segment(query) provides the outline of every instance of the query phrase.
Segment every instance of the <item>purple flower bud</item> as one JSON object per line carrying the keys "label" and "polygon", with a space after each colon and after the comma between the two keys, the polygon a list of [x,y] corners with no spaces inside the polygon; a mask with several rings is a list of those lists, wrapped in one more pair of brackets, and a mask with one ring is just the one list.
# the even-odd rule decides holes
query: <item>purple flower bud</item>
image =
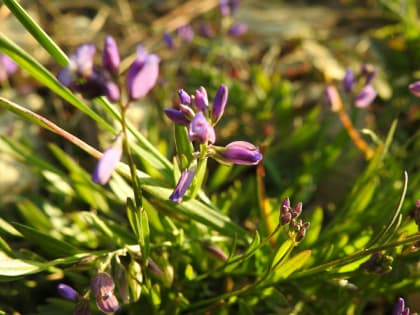
{"label": "purple flower bud", "polygon": [[228,90],[227,86],[223,85],[221,85],[218,90],[213,102],[212,113],[212,119],[213,124],[215,124],[219,121],[223,114],[227,102],[228,96]]}
{"label": "purple flower bud", "polygon": [[207,250],[217,258],[222,261],[227,261],[228,257],[226,253],[220,248],[212,244],[205,244],[204,246],[206,250]]}
{"label": "purple flower bud", "polygon": [[72,301],[77,301],[79,297],[79,296],[78,292],[74,290],[71,286],[64,284],[60,283],[57,287],[58,292],[61,297],[67,300]]}
{"label": "purple flower bud", "polygon": [[284,199],[280,207],[280,211],[284,213],[287,212],[289,212],[290,206],[291,208],[290,199],[288,197]]}
{"label": "purple flower bud", "polygon": [[229,0],[219,0],[219,10],[221,15],[224,16],[230,15],[231,9],[230,11]]}
{"label": "purple flower bud", "polygon": [[184,90],[183,89],[179,89],[178,91],[178,95],[180,100],[180,103],[183,104],[188,105],[186,104],[191,104],[191,98],[189,94]]}
{"label": "purple flower bud", "polygon": [[167,32],[166,31],[163,35],[163,40],[165,44],[168,49],[173,49],[175,47],[173,38],[171,34]]}
{"label": "purple flower bud", "polygon": [[188,43],[191,42],[194,36],[194,32],[191,26],[189,25],[185,25],[180,27],[177,29],[177,34],[183,41]]}
{"label": "purple flower bud", "polygon": [[188,126],[190,122],[185,113],[179,110],[173,109],[165,109],[164,111],[168,118],[170,119],[177,124]]}
{"label": "purple flower bud", "polygon": [[106,297],[113,293],[114,287],[115,289],[115,284],[112,278],[109,274],[104,272],[100,272],[93,277],[91,281],[91,289],[96,298],[101,297],[105,298]]}
{"label": "purple flower bud", "polygon": [[74,56],[70,56],[70,68],[74,68],[81,76],[86,78],[90,76],[93,71],[94,65],[94,56],[96,52],[96,47],[92,44],[85,44],[78,47]]}
{"label": "purple flower bud", "polygon": [[197,141],[203,144],[211,143],[212,145],[216,139],[215,132],[213,128],[207,120],[202,112],[200,110],[194,117],[191,122],[189,126],[189,137],[190,141]]}
{"label": "purple flower bud", "polygon": [[198,111],[205,111],[208,107],[208,99],[207,92],[205,88],[201,86],[200,88],[196,90],[194,99],[196,107]]}
{"label": "purple flower bud", "polygon": [[136,100],[145,96],[155,85],[157,81],[159,73],[159,62],[160,60],[158,56],[154,54],[147,54],[141,46],[138,49],[138,55],[136,59],[133,63],[128,70],[127,77],[127,83],[128,93],[131,100]]}
{"label": "purple flower bud", "polygon": [[96,298],[96,304],[99,310],[107,314],[110,313],[116,312],[119,308],[119,303],[116,297],[113,293],[103,297],[100,296]]}
{"label": "purple flower bud", "polygon": [[247,32],[248,28],[248,26],[244,23],[235,23],[229,28],[228,33],[229,35],[233,37],[237,37],[242,35]]}
{"label": "purple flower bud", "polygon": [[411,91],[411,93],[417,97],[420,97],[420,81],[415,81],[417,82],[412,83],[408,86],[410,91]]}
{"label": "purple flower bud", "polygon": [[287,212],[283,213],[280,217],[280,223],[281,225],[285,225],[290,223],[292,219],[292,214],[290,212]]}
{"label": "purple flower bud", "polygon": [[224,149],[220,150],[219,154],[222,161],[241,165],[257,165],[261,161],[263,157],[258,148],[254,145],[248,142],[244,141],[235,141],[226,145]]}
{"label": "purple flower bud", "polygon": [[99,160],[97,164],[96,168],[92,176],[92,180],[96,183],[103,185],[107,183],[121,158],[122,152],[122,137],[123,136],[119,135],[113,145],[109,148],[105,150],[102,156]]}
{"label": "purple flower bud", "polygon": [[366,85],[359,93],[355,98],[355,103],[354,103],[356,107],[363,108],[368,106],[373,102],[376,97],[377,93],[375,89],[374,89],[372,85]]}
{"label": "purple flower bud", "polygon": [[120,62],[120,58],[117,45],[115,41],[112,36],[108,35],[105,39],[104,45],[103,56],[103,64],[104,68],[113,74],[118,74],[118,69]]}
{"label": "purple flower bud", "polygon": [[345,73],[345,75],[343,81],[343,87],[346,92],[350,93],[352,90],[354,86],[356,81],[354,73],[350,68],[348,68]]}
{"label": "purple flower bud", "polygon": [[118,86],[115,82],[111,81],[109,81],[105,83],[105,94],[109,101],[114,103],[119,101],[120,97],[120,91]]}
{"label": "purple flower bud", "polygon": [[293,208],[292,213],[292,217],[295,218],[299,216],[302,212],[302,202],[300,202]]}
{"label": "purple flower bud", "polygon": [[400,315],[409,314],[409,308],[406,308],[405,306],[405,302],[403,298],[400,297],[398,298],[393,310],[393,315]]}
{"label": "purple flower bud", "polygon": [[304,228],[300,229],[296,235],[295,241],[296,240],[298,242],[300,242],[306,235],[306,230],[307,229]]}
{"label": "purple flower bud", "polygon": [[195,168],[194,168],[190,170],[187,169],[182,172],[177,184],[173,192],[169,197],[170,200],[174,202],[179,203],[181,202],[186,192],[191,184],[193,179],[195,175]]}
{"label": "purple flower bud", "polygon": [[5,81],[8,77],[11,73],[12,74],[17,71],[17,64],[11,59],[7,55],[0,53],[0,82]]}

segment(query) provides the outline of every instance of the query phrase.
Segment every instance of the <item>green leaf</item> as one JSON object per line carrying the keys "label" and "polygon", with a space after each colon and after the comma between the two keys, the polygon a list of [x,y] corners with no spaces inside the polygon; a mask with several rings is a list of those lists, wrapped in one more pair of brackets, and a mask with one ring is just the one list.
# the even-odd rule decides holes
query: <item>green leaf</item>
{"label": "green leaf", "polygon": [[273,282],[276,282],[282,279],[286,279],[287,278],[293,273],[298,270],[302,268],[311,256],[311,250],[305,250],[287,260],[283,263],[277,266],[273,276]]}
{"label": "green leaf", "polygon": [[38,42],[61,66],[66,66],[69,62],[68,58],[65,54],[51,38],[45,32],[17,2],[13,0],[4,0],[3,2],[26,29]]}
{"label": "green leaf", "polygon": [[26,199],[18,204],[18,208],[20,212],[25,219],[26,223],[32,227],[40,231],[48,233],[53,227],[53,226],[47,216],[31,201]]}
{"label": "green leaf", "polygon": [[28,260],[15,259],[7,256],[3,256],[0,252],[0,281],[8,279],[3,277],[17,277],[30,274],[36,273],[41,271],[45,269],[45,267],[42,263]]}
{"label": "green leaf", "polygon": [[295,245],[293,240],[287,239],[278,249],[272,261],[271,267],[274,269],[286,259]]}
{"label": "green leaf", "polygon": [[174,127],[175,139],[176,149],[180,164],[181,170],[188,168],[194,159],[193,155],[194,149],[192,144],[189,139],[187,129],[186,127],[175,124]]}
{"label": "green leaf", "polygon": [[17,223],[11,224],[29,241],[35,244],[41,248],[47,253],[53,257],[60,257],[72,255],[78,253],[78,249],[74,247],[68,243],[58,239],[54,237],[49,234],[38,231],[30,227]]}
{"label": "green leaf", "polygon": [[131,227],[137,238],[139,244],[143,251],[144,260],[148,258],[150,247],[150,243],[149,239],[150,235],[149,225],[147,213],[143,207],[139,208],[136,207],[132,199],[128,197],[127,202],[127,216],[129,220]]}

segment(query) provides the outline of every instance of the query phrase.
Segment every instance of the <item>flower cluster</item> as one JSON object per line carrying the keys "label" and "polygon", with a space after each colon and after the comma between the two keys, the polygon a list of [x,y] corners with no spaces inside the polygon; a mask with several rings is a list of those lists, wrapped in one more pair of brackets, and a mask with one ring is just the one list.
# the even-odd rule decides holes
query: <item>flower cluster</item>
{"label": "flower cluster", "polygon": [[352,95],[354,104],[356,107],[363,108],[367,107],[373,102],[376,97],[377,93],[375,89],[372,84],[374,79],[376,76],[376,69],[372,65],[366,64],[361,67],[360,71],[356,76],[350,68],[347,69],[343,81],[343,88],[345,92]]}
{"label": "flower cluster", "polygon": [[[104,43],[102,57],[102,65],[95,64],[94,59],[96,52],[96,47],[91,44],[86,44],[82,45],[76,49],[76,53],[70,57],[70,61],[68,66],[59,72],[58,78],[61,83],[72,90],[81,94],[88,99],[100,96],[106,96],[112,102],[116,102],[120,101],[121,95],[121,89],[119,75],[120,56],[116,42],[111,36],[106,36]],[[133,101],[145,96],[156,83],[159,71],[159,57],[154,54],[148,54],[141,45],[137,47],[137,56],[127,71],[126,84],[126,92],[129,101]]]}
{"label": "flower cluster", "polygon": [[0,54],[0,83],[7,80],[10,75],[17,71],[17,66],[15,62],[6,55],[1,53]]}
{"label": "flower cluster", "polygon": [[[183,89],[179,90],[178,93],[180,104],[178,109],[171,108],[165,110],[166,116],[175,123],[187,127],[189,140],[195,145],[200,147],[200,151],[197,156],[211,157],[219,162],[227,164],[232,163],[242,165],[256,165],[261,161],[262,155],[259,151],[258,147],[246,141],[234,141],[223,147],[214,145],[216,138],[214,127],[219,121],[223,115],[228,98],[228,89],[226,85],[221,85],[218,90],[211,106],[210,106],[206,89],[202,86],[196,90],[194,95],[190,95]],[[195,176],[196,169],[194,165],[183,171],[174,191],[170,197],[171,201],[180,202]]]}
{"label": "flower cluster", "polygon": [[291,207],[289,198],[286,198],[282,203],[280,207],[280,212],[279,219],[280,225],[289,225],[289,238],[295,240],[293,241],[299,242],[305,237],[307,229],[311,226],[309,222],[303,222],[299,217],[302,212],[302,202],[297,203],[294,207]]}

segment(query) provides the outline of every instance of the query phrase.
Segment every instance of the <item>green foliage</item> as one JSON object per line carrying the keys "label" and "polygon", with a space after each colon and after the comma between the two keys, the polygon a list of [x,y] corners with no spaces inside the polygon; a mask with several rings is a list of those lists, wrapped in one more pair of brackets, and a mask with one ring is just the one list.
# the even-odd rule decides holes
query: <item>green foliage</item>
{"label": "green foliage", "polygon": [[[0,290],[0,313],[71,314],[76,304],[58,298],[57,283],[68,283],[80,293],[79,304],[84,301],[97,313],[89,282],[97,272],[108,272],[115,281],[115,293],[125,314],[363,314],[371,304],[376,309],[385,304],[389,314],[396,297],[420,292],[418,247],[420,243],[415,206],[420,178],[416,158],[420,152],[418,107],[405,86],[419,75],[412,69],[393,67],[414,48],[408,46],[420,38],[416,1],[381,1],[382,6],[369,8],[384,17],[384,25],[372,26],[371,62],[384,72],[382,83],[392,89],[391,97],[379,96],[373,107],[357,110],[343,97],[346,112],[361,137],[375,153],[370,160],[365,160],[336,114],[324,106],[323,91],[331,79],[319,60],[313,60],[315,52],[305,55],[305,37],[268,44],[251,33],[242,39],[230,38],[224,33],[234,17],[226,17],[218,24],[219,15],[208,11],[204,16],[218,29],[214,38],[195,37],[192,43],[179,45],[175,51],[162,48],[158,40],[147,42],[150,47],[162,54],[161,84],[131,108],[120,108],[103,97],[87,101],[63,86],[55,77],[57,66],[65,66],[70,61],[60,47],[60,39],[46,33],[22,2],[4,0],[4,4],[35,41],[48,53],[48,62],[42,61],[12,35],[0,32],[0,52],[7,54],[32,79],[33,93],[42,96],[42,110],[28,105],[27,96],[13,97],[6,93],[0,97],[0,106],[25,124],[24,129],[36,128],[31,138],[11,132],[0,135],[0,155],[27,167],[24,171],[37,179],[11,202],[0,202],[0,281],[6,286]],[[229,87],[229,100],[223,118],[217,126],[217,143],[223,145],[234,140],[252,139],[264,154],[263,162],[256,167],[219,165],[207,160],[205,145],[194,147],[184,126],[169,126],[161,113],[180,88],[191,91],[201,86],[206,86],[211,100],[221,82]],[[124,137],[124,157],[107,185],[101,186],[92,181],[93,164],[100,158],[103,139],[121,133]],[[175,203],[168,199],[181,172],[192,166],[197,167],[197,176],[183,202]],[[350,59],[360,64],[366,62],[358,53],[343,49],[335,40],[325,41],[314,38],[332,56],[347,55],[340,60],[324,61],[346,66]],[[282,201],[289,196],[293,204],[303,203],[302,221],[310,222],[309,228],[296,218],[295,224],[282,222]],[[73,129],[58,109],[61,102],[70,119],[89,118]],[[397,36],[408,45],[401,50],[386,45],[392,36]],[[142,109],[140,125],[131,120],[130,112]],[[160,10],[151,3],[144,5],[151,16]],[[115,4],[99,2],[107,11]],[[303,227],[306,234],[301,240],[296,237]],[[387,63],[389,56],[397,56],[395,63]],[[83,124],[87,124],[88,135],[82,133]],[[95,123],[100,132],[92,132]],[[11,89],[4,83],[0,89]],[[149,34],[155,39],[162,34]]]}

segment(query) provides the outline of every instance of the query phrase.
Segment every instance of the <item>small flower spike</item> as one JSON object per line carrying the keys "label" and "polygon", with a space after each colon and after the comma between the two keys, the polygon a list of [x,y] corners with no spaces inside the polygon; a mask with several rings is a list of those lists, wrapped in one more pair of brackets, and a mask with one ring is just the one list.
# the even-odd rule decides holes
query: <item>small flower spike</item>
{"label": "small flower spike", "polygon": [[60,296],[65,299],[71,301],[77,301],[79,297],[79,295],[71,286],[61,283],[57,286],[57,290]]}
{"label": "small flower spike", "polygon": [[104,45],[103,56],[103,64],[104,68],[114,75],[118,74],[118,70],[120,62],[120,58],[117,45],[113,37],[108,35],[105,39]]}
{"label": "small flower spike", "polygon": [[217,123],[223,115],[225,107],[227,103],[228,95],[228,89],[226,85],[221,85],[218,90],[215,97],[213,102],[212,113],[212,121],[213,125]]}
{"label": "small flower spike", "polygon": [[190,141],[197,141],[203,144],[211,143],[212,145],[216,139],[215,132],[213,128],[207,120],[203,113],[204,112],[199,111],[192,120],[189,126],[189,131],[188,129],[189,137]]}
{"label": "small flower spike", "polygon": [[137,100],[145,96],[156,84],[158,78],[159,72],[159,64],[160,60],[158,56],[154,54],[149,54],[140,46],[138,50],[137,58],[129,68],[127,75],[127,82],[128,94],[131,100]]}
{"label": "small flower spike", "polygon": [[410,91],[411,91],[411,93],[417,97],[420,97],[420,81],[417,81],[413,83],[408,86]]}
{"label": "small flower spike", "polygon": [[222,150],[219,151],[217,158],[224,162],[237,164],[240,165],[257,165],[261,161],[263,157],[258,148],[254,145],[248,142],[244,141],[234,141],[225,146]]}
{"label": "small flower spike", "polygon": [[360,108],[364,108],[369,106],[374,100],[376,97],[377,93],[373,86],[369,84],[364,87],[355,98],[355,106]]}
{"label": "small flower spike", "polygon": [[105,150],[102,156],[98,162],[95,170],[92,176],[92,180],[96,183],[104,185],[108,182],[112,174],[115,169],[121,158],[122,152],[122,137],[120,134],[112,146]]}
{"label": "small flower spike", "polygon": [[0,83],[6,80],[9,76],[10,75],[17,71],[17,64],[11,59],[7,55],[0,53]]}
{"label": "small flower spike", "polygon": [[195,168],[194,168],[190,170],[187,169],[182,172],[177,184],[173,192],[170,196],[169,199],[174,202],[179,203],[181,202],[186,192],[191,184],[193,179],[195,175]]}

